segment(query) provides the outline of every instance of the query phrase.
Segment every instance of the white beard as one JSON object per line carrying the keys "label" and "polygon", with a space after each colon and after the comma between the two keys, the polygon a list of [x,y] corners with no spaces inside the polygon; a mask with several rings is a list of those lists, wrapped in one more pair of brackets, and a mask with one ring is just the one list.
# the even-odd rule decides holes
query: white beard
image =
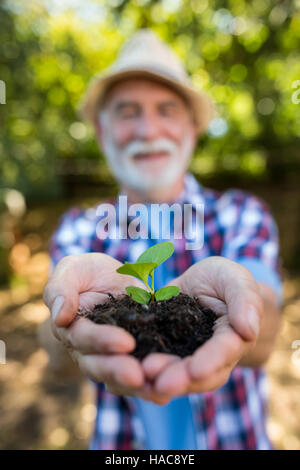
{"label": "white beard", "polygon": [[[175,183],[178,179],[187,169],[192,154],[194,142],[192,136],[186,133],[180,147],[173,140],[166,138],[160,138],[148,143],[140,140],[131,141],[125,148],[121,150],[115,145],[110,132],[104,129],[103,136],[103,150],[110,168],[116,179],[122,184],[138,191],[144,192],[163,187],[167,187]],[[134,156],[139,153],[150,153],[167,152],[169,155],[165,165],[159,175],[147,173],[144,168],[140,168],[134,161]]]}

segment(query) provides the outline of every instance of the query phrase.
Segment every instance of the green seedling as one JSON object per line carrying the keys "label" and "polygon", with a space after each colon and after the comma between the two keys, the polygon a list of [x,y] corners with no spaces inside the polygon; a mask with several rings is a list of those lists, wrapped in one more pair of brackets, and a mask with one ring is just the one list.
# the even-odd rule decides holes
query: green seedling
{"label": "green seedling", "polygon": [[[161,264],[173,254],[174,248],[172,242],[163,242],[149,248],[139,256],[136,263],[126,263],[119,267],[116,271],[121,274],[130,275],[139,279],[145,284],[148,289],[148,291],[138,287],[132,286],[125,287],[127,294],[132,297],[132,299],[141,304],[147,304],[152,300],[160,301],[161,300],[167,300],[179,294],[180,288],[176,286],[172,286],[164,287],[155,291],[154,288],[154,269]],[[149,275],[151,279],[151,287],[149,286],[148,281]]]}

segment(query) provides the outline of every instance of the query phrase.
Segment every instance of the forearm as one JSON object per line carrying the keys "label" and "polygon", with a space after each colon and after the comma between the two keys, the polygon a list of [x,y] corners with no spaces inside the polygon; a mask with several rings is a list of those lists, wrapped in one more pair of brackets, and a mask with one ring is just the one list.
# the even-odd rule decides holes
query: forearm
{"label": "forearm", "polygon": [[258,283],[264,303],[264,311],[262,316],[259,336],[255,347],[239,361],[238,365],[244,367],[258,367],[265,363],[269,357],[274,347],[277,335],[279,331],[281,322],[281,310],[276,306],[275,295],[272,289],[263,283]]}

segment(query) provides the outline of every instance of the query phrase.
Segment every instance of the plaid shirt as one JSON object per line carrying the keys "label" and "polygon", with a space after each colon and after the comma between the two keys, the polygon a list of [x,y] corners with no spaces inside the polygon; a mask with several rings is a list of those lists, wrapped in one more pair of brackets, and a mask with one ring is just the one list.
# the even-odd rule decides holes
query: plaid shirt
{"label": "plaid shirt", "polygon": [[[258,281],[262,281],[270,285],[276,292],[279,304],[281,297],[281,288],[278,249],[278,234],[276,225],[265,203],[256,197],[244,191],[232,189],[223,193],[202,187],[191,173],[186,173],[185,178],[185,186],[177,202],[191,204],[196,211],[196,205],[200,203],[204,204],[204,246],[199,250],[185,250],[185,239],[171,239],[175,247],[172,257],[163,264],[163,284],[183,273],[188,267],[200,260],[209,256],[222,256],[233,260],[247,267]],[[195,425],[197,445],[199,449],[270,449],[271,445],[267,436],[265,425],[267,398],[267,381],[262,368],[244,368],[236,366],[233,370],[227,383],[215,391],[188,395]],[[59,225],[52,237],[49,245],[52,264],[52,270],[60,259],[67,255],[91,252],[103,252],[121,261],[135,262],[138,255],[148,247],[162,240],[129,239],[115,239],[111,237],[101,240],[96,234],[96,227],[101,217],[96,215],[97,206],[89,209],[73,207],[61,216]],[[103,383],[97,385],[97,413],[94,432],[90,444],[90,449],[144,449],[146,436],[142,421],[132,397],[113,395],[106,390]],[[118,208],[118,198],[114,202]]]}

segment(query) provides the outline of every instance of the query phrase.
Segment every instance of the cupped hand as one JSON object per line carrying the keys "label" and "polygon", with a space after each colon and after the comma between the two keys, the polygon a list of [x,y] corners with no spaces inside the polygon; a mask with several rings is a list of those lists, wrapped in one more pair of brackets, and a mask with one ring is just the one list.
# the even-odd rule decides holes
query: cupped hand
{"label": "cupped hand", "polygon": [[158,353],[148,355],[142,363],[146,379],[151,384],[144,394],[144,398],[153,393],[171,398],[192,393],[200,393],[217,389],[226,383],[232,370],[244,355],[248,353],[255,346],[258,335],[263,308],[263,302],[259,292],[259,288],[251,273],[241,265],[222,257],[209,257],[195,264],[179,277],[172,281],[167,285],[178,285],[183,293],[197,297],[202,304],[214,310],[218,316],[213,335],[205,344],[200,347],[191,355],[183,359],[177,356]]}
{"label": "cupped hand", "polygon": [[219,315],[212,338],[194,352],[194,354],[183,359],[173,355],[158,353],[149,354],[141,363],[129,354],[135,347],[135,339],[122,328],[108,325],[97,325],[87,319],[75,317],[79,308],[88,309],[106,300],[108,291],[117,296],[124,293],[127,285],[143,286],[139,281],[129,276],[120,275],[115,271],[122,263],[107,255],[100,253],[89,253],[65,257],[59,262],[51,276],[44,292],[44,299],[52,314],[52,329],[55,336],[63,342],[82,371],[96,382],[104,382],[108,391],[118,395],[134,395],[158,404],[167,404],[174,396],[213,390],[223,385],[227,380],[233,368],[244,355],[255,345],[259,330],[260,318],[262,314],[262,302],[257,285],[249,270],[227,259],[219,257],[210,257],[193,265],[183,274],[169,283],[169,285],[178,285],[183,293],[197,297],[202,304],[213,309]]}
{"label": "cupped hand", "polygon": [[[106,301],[108,292],[116,296],[126,293],[125,288],[128,284],[143,287],[142,283],[133,277],[120,274],[115,271],[122,263],[107,255],[100,253],[87,253],[85,254],[66,256],[56,266],[44,290],[44,300],[51,313],[51,326],[55,337],[63,343],[83,373],[96,382],[103,382],[108,390],[114,393],[130,395],[136,395],[142,391],[146,385],[144,372],[140,362],[129,353],[135,349],[135,338],[120,327],[108,325],[98,325],[88,319],[76,316],[79,309],[91,309],[94,305]],[[157,398],[154,392],[151,396],[155,402],[161,403],[161,394]]]}

